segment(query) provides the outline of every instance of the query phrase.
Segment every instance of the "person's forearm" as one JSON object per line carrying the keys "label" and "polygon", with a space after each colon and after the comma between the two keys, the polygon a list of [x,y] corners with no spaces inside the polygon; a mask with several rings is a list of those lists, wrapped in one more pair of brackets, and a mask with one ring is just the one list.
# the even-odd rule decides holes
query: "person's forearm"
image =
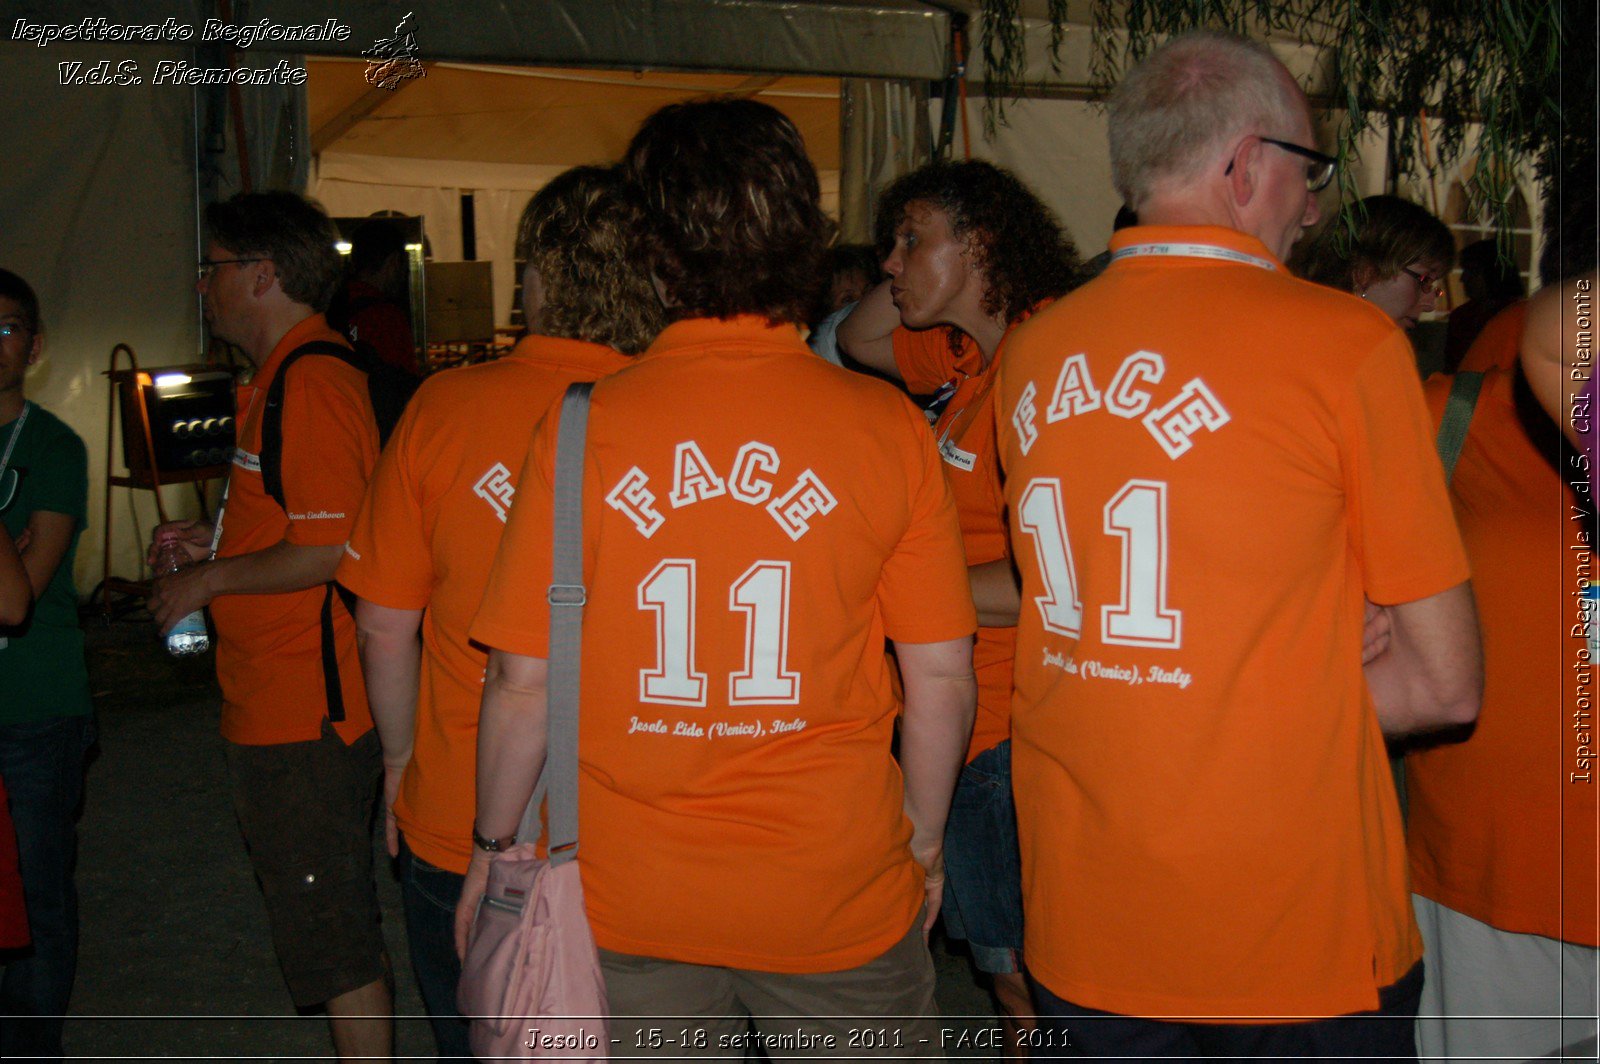
{"label": "person's forearm", "polygon": [[477,755],[477,795],[476,830],[487,838],[501,838],[516,832],[546,757],[547,690],[542,660],[532,672],[526,666],[536,659],[518,658],[491,651],[480,710]]}
{"label": "person's forearm", "polygon": [[202,564],[206,586],[211,598],[237,594],[278,594],[311,588],[331,581],[343,552],[343,545],[305,546],[281,541],[271,547],[237,556],[216,559]]}
{"label": "person's forearm", "polygon": [[1475,717],[1476,703],[1465,698],[1444,700],[1438,696],[1438,687],[1415,665],[1415,657],[1402,640],[1394,640],[1386,651],[1375,658],[1363,668],[1380,727],[1386,737],[1392,739],[1470,723]]}
{"label": "person's forearm", "polygon": [[985,627],[1014,627],[1018,622],[1021,598],[1017,575],[1009,557],[991,562],[970,566],[968,570],[972,596],[978,613],[978,623]]}
{"label": "person's forearm", "polygon": [[853,312],[838,324],[836,342],[842,351],[858,362],[898,379],[902,376],[894,357],[892,334],[901,323],[900,315],[891,298],[889,280],[872,288],[857,304]]}
{"label": "person's forearm", "polygon": [[1388,607],[1391,619],[1388,647],[1364,665],[1364,673],[1383,734],[1392,738],[1426,731],[1469,724],[1475,720],[1481,700],[1483,675],[1481,646],[1469,583],[1417,602]]}
{"label": "person's forearm", "polygon": [[969,671],[966,676],[913,678],[909,673],[905,678],[905,712],[901,727],[900,756],[905,788],[904,808],[913,828],[912,852],[931,875],[942,857],[943,834],[956,781],[962,767],[972,729],[976,696],[976,683]]}
{"label": "person's forearm", "polygon": [[31,583],[11,536],[4,528],[0,526],[0,624],[13,625],[22,623],[33,600]]}
{"label": "person's forearm", "polygon": [[31,514],[25,531],[24,544],[18,552],[29,581],[33,602],[43,596],[70,549],[77,524],[76,519],[70,515],[49,511],[38,510]]}
{"label": "person's forearm", "polygon": [[421,645],[416,632],[400,633],[367,630],[358,624],[358,640],[369,705],[382,748],[384,764],[398,769],[409,762],[413,749],[421,654]]}

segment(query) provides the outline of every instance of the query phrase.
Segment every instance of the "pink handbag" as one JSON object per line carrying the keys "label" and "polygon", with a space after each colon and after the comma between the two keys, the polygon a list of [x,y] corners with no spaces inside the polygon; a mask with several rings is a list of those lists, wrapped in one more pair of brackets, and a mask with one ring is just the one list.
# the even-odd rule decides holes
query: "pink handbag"
{"label": "pink handbag", "polygon": [[584,907],[579,869],[575,861],[553,864],[536,856],[532,843],[519,843],[495,859],[490,869],[488,889],[479,908],[458,987],[458,1004],[463,1014],[472,1017],[468,1038],[478,1058],[507,1057],[516,1059],[558,1056],[568,1060],[605,1060],[608,1054],[607,999]]}
{"label": "pink handbag", "polygon": [[[581,556],[581,480],[590,384],[572,384],[564,398],[557,440],[553,582],[546,595],[551,607],[546,760],[539,782],[525,810],[517,837],[523,840],[495,857],[473,926],[457,992],[458,1008],[470,1020],[469,1039],[474,1054],[481,1058],[532,1059],[554,1057],[570,1061],[602,1061],[609,1058],[608,1003],[593,936],[587,920],[578,865],[577,802],[579,672],[582,605],[585,600]],[[533,841],[539,834],[541,798],[548,798],[550,859],[538,858]]]}

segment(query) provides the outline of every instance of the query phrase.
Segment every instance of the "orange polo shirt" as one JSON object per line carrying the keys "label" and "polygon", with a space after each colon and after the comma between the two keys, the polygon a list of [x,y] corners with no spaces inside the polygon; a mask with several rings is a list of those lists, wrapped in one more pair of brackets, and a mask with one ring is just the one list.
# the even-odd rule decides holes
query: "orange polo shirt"
{"label": "orange polo shirt", "polygon": [[[952,351],[945,326],[916,331],[900,327],[891,334],[897,367],[910,392],[935,395],[946,389],[951,391],[932,426],[959,515],[966,560],[969,566],[1009,558],[1005,511],[995,433],[993,387],[999,355],[985,367],[979,346],[963,334],[959,353]],[[1016,627],[979,627],[974,647],[974,668],[978,683],[977,711],[966,757],[967,762],[1010,737],[1010,706]]]}
{"label": "orange polo shirt", "polygon": [[480,603],[515,494],[515,484],[540,415],[575,381],[597,379],[627,364],[628,358],[609,348],[579,341],[529,335],[501,360],[432,375],[409,403],[378,464],[336,578],[365,600],[395,609],[424,610],[423,649],[412,755],[393,811],[412,851],[431,864],[464,875],[470,858],[474,812],[477,724],[487,653],[468,640],[467,631]]}
{"label": "orange polo shirt", "polygon": [[1517,365],[1522,334],[1527,312],[1527,300],[1517,300],[1489,320],[1463,356],[1459,370],[1481,372],[1493,369],[1511,369]]}
{"label": "orange polo shirt", "polygon": [[1022,591],[1013,706],[1013,750],[1030,972],[1058,996],[1090,1008],[1142,1016],[1252,1017],[1333,1015],[1377,1007],[1379,988],[1397,981],[1419,958],[1397,801],[1361,664],[1363,594],[1382,604],[1416,601],[1458,585],[1468,576],[1407,340],[1382,313],[1355,298],[1293,278],[1258,240],[1220,227],[1137,227],[1114,234],[1108,271],[1021,325],[1007,344],[996,392],[1000,450]]}
{"label": "orange polo shirt", "polygon": [[[676,322],[632,365],[596,385],[590,415],[584,489],[585,583],[579,794],[584,891],[597,944],[613,951],[693,963],[783,972],[836,972],[878,957],[906,933],[923,902],[923,874],[911,856],[901,774],[889,751],[898,709],[883,640],[924,643],[962,638],[975,630],[954,505],[922,415],[892,387],[816,359],[793,328],[743,318]],[[472,636],[487,646],[534,657],[547,655],[554,448],[558,416],[551,414],[536,435]]]}
{"label": "orange polo shirt", "polygon": [[[1496,370],[1486,376],[1451,485],[1451,497],[1474,572],[1474,589],[1483,635],[1485,690],[1479,721],[1465,741],[1441,743],[1407,755],[1408,836],[1414,891],[1498,929],[1596,946],[1597,856],[1599,785],[1580,759],[1579,747],[1594,748],[1593,716],[1576,714],[1580,704],[1568,694],[1585,644],[1575,591],[1592,551],[1573,516],[1582,501],[1559,468],[1559,431],[1527,393],[1519,395],[1516,371]],[[1441,417],[1453,377],[1435,376],[1426,387],[1434,418]]]}
{"label": "orange polo shirt", "polygon": [[[238,389],[239,431],[217,556],[224,558],[266,549],[282,541],[298,546],[341,545],[347,539],[380,448],[364,373],[328,356],[305,356],[292,367],[284,389],[282,475],[286,508],[281,508],[265,489],[260,469],[262,418],[267,392],[282,360],[295,348],[308,341],[346,342],[317,314],[298,323],[282,337],[251,383]],[[326,589],[319,586],[282,594],[221,596],[210,605],[218,633],[217,668],[224,699],[220,730],[227,740],[244,745],[269,745],[318,739],[327,711],[321,656],[320,615]],[[354,622],[341,603],[334,603],[334,626],[346,719],[334,728],[349,743],[372,728],[357,651]]]}

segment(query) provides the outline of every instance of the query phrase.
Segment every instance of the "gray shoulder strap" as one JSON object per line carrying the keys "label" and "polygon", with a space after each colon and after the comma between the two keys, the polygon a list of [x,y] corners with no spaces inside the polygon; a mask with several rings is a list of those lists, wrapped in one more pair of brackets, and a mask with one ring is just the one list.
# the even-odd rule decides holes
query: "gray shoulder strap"
{"label": "gray shoulder strap", "polygon": [[1450,391],[1436,439],[1437,450],[1443,465],[1447,483],[1451,480],[1466,439],[1483,381],[1483,373],[1470,371],[1456,374]]}
{"label": "gray shoulder strap", "polygon": [[549,847],[551,864],[561,864],[578,856],[578,712],[579,708],[582,612],[586,601],[582,564],[582,487],[591,382],[569,385],[561,406],[555,466],[552,582],[546,594],[550,609],[548,669],[547,747],[545,768],[523,817],[517,837],[532,840],[538,831],[540,798],[548,795]]}

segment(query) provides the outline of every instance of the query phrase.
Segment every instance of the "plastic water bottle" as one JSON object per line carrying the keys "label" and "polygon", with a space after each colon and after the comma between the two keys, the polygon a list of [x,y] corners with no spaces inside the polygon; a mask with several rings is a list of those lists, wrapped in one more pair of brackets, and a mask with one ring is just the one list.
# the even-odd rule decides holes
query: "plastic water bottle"
{"label": "plastic water bottle", "polygon": [[[175,656],[186,656],[204,653],[210,648],[210,642],[203,609],[193,612],[180,620],[165,636],[166,649]],[[175,532],[167,532],[158,537],[153,571],[157,577],[172,574],[192,563]]]}

